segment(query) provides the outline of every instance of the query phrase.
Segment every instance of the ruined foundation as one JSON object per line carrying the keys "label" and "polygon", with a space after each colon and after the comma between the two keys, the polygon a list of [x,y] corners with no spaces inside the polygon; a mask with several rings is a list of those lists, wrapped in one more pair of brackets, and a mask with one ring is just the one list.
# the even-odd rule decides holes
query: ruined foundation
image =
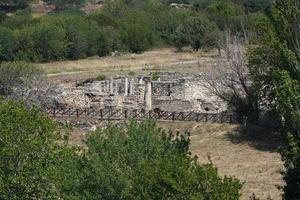
{"label": "ruined foundation", "polygon": [[226,112],[228,109],[226,103],[216,96],[208,88],[207,79],[208,78],[201,74],[181,74],[173,72],[162,72],[159,77],[154,80],[152,74],[146,77],[140,76],[131,77],[125,76],[111,77],[105,80],[92,82],[79,87],[76,87],[72,85],[59,85],[57,88],[56,93],[51,96],[52,101],[51,106],[67,108],[95,108],[99,109],[106,108],[127,109],[136,110],[143,110],[148,111],[157,109],[166,111],[187,112],[191,111],[196,112],[204,112],[215,113]]}

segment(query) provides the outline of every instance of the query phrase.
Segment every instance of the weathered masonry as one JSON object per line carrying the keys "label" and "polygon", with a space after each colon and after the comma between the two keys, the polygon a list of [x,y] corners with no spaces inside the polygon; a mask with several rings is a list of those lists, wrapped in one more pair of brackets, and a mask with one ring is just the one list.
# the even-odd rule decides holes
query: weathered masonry
{"label": "weathered masonry", "polygon": [[125,76],[111,77],[106,80],[92,82],[80,87],[76,87],[71,85],[59,85],[54,95],[51,95],[51,106],[59,108],[95,108],[100,109],[111,108],[115,109],[144,110],[146,111],[157,110],[180,112],[219,113],[227,111],[227,104],[221,100],[208,89],[207,81],[207,77],[201,74],[183,74],[172,72],[162,72],[157,76],[153,76],[153,74],[149,74],[149,76],[141,76],[131,77]]}

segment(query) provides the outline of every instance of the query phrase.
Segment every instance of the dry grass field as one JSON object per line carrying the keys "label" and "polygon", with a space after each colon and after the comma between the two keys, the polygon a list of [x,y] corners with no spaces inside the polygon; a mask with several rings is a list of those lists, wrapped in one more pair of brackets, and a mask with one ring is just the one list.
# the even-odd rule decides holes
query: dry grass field
{"label": "dry grass field", "polygon": [[273,136],[269,131],[263,129],[255,128],[246,132],[242,130],[239,126],[222,124],[208,124],[188,122],[160,122],[159,125],[174,131],[182,131],[189,130],[191,134],[191,151],[198,156],[199,163],[209,163],[208,156],[216,167],[217,166],[221,175],[229,175],[234,176],[241,180],[244,184],[242,191],[242,200],[247,200],[254,193],[261,200],[267,200],[269,197],[274,200],[278,200],[281,199],[281,192],[277,187],[283,185],[281,173],[284,168],[279,153],[276,152],[278,145],[277,137]]}
{"label": "dry grass field", "polygon": [[[112,56],[97,58],[99,57],[93,57],[85,59],[73,61],[63,61],[40,64],[38,64],[41,68],[45,70],[49,77],[54,80],[64,80],[75,81],[91,77],[94,77],[100,74],[109,76],[114,75],[125,75],[131,72],[135,72],[135,74],[146,74],[150,71],[166,71],[191,72],[189,73],[212,70],[218,66],[220,66],[216,51],[204,52],[201,51],[197,52],[176,52],[175,49],[165,48],[166,49],[153,50],[145,52],[141,54],[125,54],[117,56]],[[225,62],[221,61],[223,66]]]}

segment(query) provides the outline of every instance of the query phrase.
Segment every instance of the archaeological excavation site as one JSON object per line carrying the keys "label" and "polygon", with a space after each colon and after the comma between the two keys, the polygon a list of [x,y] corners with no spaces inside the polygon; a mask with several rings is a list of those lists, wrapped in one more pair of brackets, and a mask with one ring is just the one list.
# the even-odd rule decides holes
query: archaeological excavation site
{"label": "archaeological excavation site", "polygon": [[54,91],[49,97],[47,112],[52,115],[59,116],[93,116],[102,119],[109,119],[138,118],[142,119],[148,117],[168,120],[191,121],[227,122],[232,123],[240,121],[232,113],[226,102],[213,92],[211,88],[211,82],[218,82],[207,75],[203,74],[193,74],[173,72],[148,73],[148,76],[116,76],[81,83],[81,84],[70,83],[57,85]]}

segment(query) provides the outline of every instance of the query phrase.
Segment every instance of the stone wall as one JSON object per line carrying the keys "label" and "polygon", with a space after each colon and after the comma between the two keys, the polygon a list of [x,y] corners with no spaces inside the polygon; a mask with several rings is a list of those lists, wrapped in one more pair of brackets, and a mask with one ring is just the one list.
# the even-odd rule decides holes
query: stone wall
{"label": "stone wall", "polygon": [[155,99],[153,101],[153,108],[156,109],[158,109],[157,108],[161,110],[182,112],[193,111],[193,104],[191,101],[185,100],[175,99],[171,100]]}
{"label": "stone wall", "polygon": [[104,108],[111,107],[121,109],[153,109],[157,108],[168,111],[177,111],[182,112],[186,111],[205,112],[223,112],[227,110],[227,104],[211,93],[204,78],[200,75],[172,73],[163,73],[159,81],[151,81],[149,86],[145,81],[151,79],[151,75],[145,78],[140,76],[138,77],[129,77],[125,76],[121,77],[112,77],[106,80],[100,81],[96,81],[86,84],[82,87],[76,87],[61,85],[55,95],[53,96],[59,104],[65,107],[70,107],[87,108],[91,107],[100,108]]}

